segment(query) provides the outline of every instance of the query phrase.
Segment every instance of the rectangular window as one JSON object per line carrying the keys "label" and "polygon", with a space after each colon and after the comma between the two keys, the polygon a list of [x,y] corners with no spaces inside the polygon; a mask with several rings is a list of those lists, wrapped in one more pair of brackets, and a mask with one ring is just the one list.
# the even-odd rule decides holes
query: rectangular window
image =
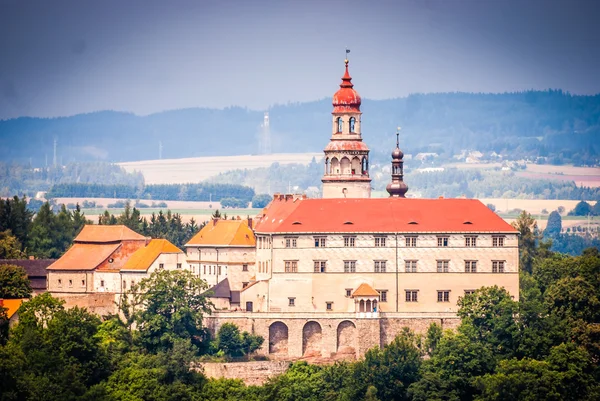
{"label": "rectangular window", "polygon": [[247,282],[243,282],[242,284],[243,288],[246,288],[247,287],[249,283]]}
{"label": "rectangular window", "polygon": [[159,269],[163,269],[164,268],[164,264],[162,263],[159,264]]}
{"label": "rectangular window", "polygon": [[465,291],[465,296],[468,295],[470,295],[474,293],[476,291],[474,290],[465,290],[464,293]]}
{"label": "rectangular window", "polygon": [[58,286],[62,286],[62,279],[58,279],[58,280],[57,283],[58,281]]}
{"label": "rectangular window", "polygon": [[81,280],[81,286],[84,287],[85,287],[85,280]]}
{"label": "rectangular window", "polygon": [[440,302],[449,302],[449,292],[451,291],[437,291],[437,301]]}
{"label": "rectangular window", "polygon": [[386,261],[374,261],[374,272],[377,273],[385,273],[386,271]]}
{"label": "rectangular window", "polygon": [[505,263],[505,261],[492,261],[492,272],[495,273],[504,273]]}
{"label": "rectangular window", "polygon": [[495,247],[503,247],[504,245],[504,237],[502,236],[493,236],[492,239],[492,246]]}
{"label": "rectangular window", "polygon": [[350,272],[354,273],[356,270],[356,261],[344,261],[344,272],[348,273]]}
{"label": "rectangular window", "polygon": [[437,271],[438,273],[443,272],[448,272],[449,270],[449,261],[447,260],[437,260]]}
{"label": "rectangular window", "polygon": [[405,237],[406,241],[406,247],[416,247],[417,245],[417,237],[415,236],[411,237]]}
{"label": "rectangular window", "polygon": [[242,269],[242,271],[247,272],[248,270],[248,264],[243,264]]}
{"label": "rectangular window", "polygon": [[469,236],[465,237],[465,246],[468,247],[476,247],[476,243],[477,237],[473,236]]}
{"label": "rectangular window", "polygon": [[326,245],[326,237],[315,237],[315,247],[325,247]]}
{"label": "rectangular window", "polygon": [[405,271],[408,272],[417,272],[417,260],[405,260]]}
{"label": "rectangular window", "polygon": [[352,289],[347,289],[345,290],[346,294],[346,297],[351,297]]}
{"label": "rectangular window", "polygon": [[73,281],[71,280],[69,280],[69,287],[72,287],[73,283]]}
{"label": "rectangular window", "polygon": [[126,287],[126,282],[127,281],[123,280],[123,288],[125,291]]}
{"label": "rectangular window", "polygon": [[177,269],[181,269],[182,268],[182,264],[181,263],[177,263],[177,266],[176,264]]}
{"label": "rectangular window", "polygon": [[297,261],[285,261],[285,272],[288,273],[297,273]]}
{"label": "rectangular window", "polygon": [[375,247],[385,247],[386,245],[386,237],[375,237]]}
{"label": "rectangular window", "polygon": [[104,285],[104,280],[101,280],[100,283],[100,287],[104,287],[105,283]]}
{"label": "rectangular window", "polygon": [[288,300],[288,305],[291,306],[295,306],[295,298],[293,297],[289,297]]}
{"label": "rectangular window", "polygon": [[448,247],[449,239],[449,237],[437,237],[437,246],[440,247]]}
{"label": "rectangular window", "polygon": [[326,302],[326,309],[327,311],[331,311],[333,310],[332,305],[333,307],[333,302]]}
{"label": "rectangular window", "polygon": [[468,273],[476,273],[477,271],[477,261],[467,261],[469,260],[465,261],[465,272]]}
{"label": "rectangular window", "polygon": [[218,266],[218,274],[221,275],[222,273],[222,266]]}
{"label": "rectangular window", "polygon": [[204,265],[203,270],[203,274],[206,275],[206,265]]}
{"label": "rectangular window", "polygon": [[314,261],[314,272],[317,273],[325,273],[326,271],[326,261]]}
{"label": "rectangular window", "polygon": [[135,284],[136,283],[132,280],[130,284],[131,284],[130,288],[134,288],[133,287]]}
{"label": "rectangular window", "polygon": [[418,302],[418,291],[414,290],[405,290],[405,301],[408,302]]}
{"label": "rectangular window", "polygon": [[376,290],[379,292],[380,296],[380,302],[387,302],[387,300],[388,290]]}
{"label": "rectangular window", "polygon": [[355,237],[344,237],[344,246],[347,247],[354,247],[355,245]]}
{"label": "rectangular window", "polygon": [[285,241],[285,247],[288,248],[296,248],[297,246],[297,238],[286,238]]}

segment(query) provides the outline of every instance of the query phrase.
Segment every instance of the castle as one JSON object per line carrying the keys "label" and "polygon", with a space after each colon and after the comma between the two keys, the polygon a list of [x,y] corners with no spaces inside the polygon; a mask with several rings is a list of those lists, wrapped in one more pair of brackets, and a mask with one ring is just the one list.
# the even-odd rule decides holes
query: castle
{"label": "castle", "polygon": [[[369,176],[369,149],[363,141],[361,129],[361,98],[354,89],[346,61],[340,89],[333,95],[332,135],[324,150],[323,198],[310,200],[304,195],[275,194],[272,201],[254,220],[212,220],[185,245],[186,253],[171,245],[138,237],[136,233],[124,231],[93,235],[91,228],[86,227],[71,249],[49,269],[49,290],[67,297],[73,293],[95,296],[101,293],[117,297],[130,286],[157,268],[187,269],[210,284],[216,311],[205,320],[213,331],[225,322],[233,322],[243,330],[262,335],[266,340],[261,352],[273,358],[360,356],[369,348],[389,343],[404,326],[423,332],[432,321],[450,329],[458,325],[457,302],[459,298],[483,286],[497,285],[505,288],[517,299],[519,291],[518,264],[518,232],[479,201],[470,199],[416,199],[404,197],[409,189],[403,180],[403,155],[397,139],[392,155],[392,177],[387,189],[389,198],[371,198],[371,180]],[[75,252],[88,262],[84,270]]]}

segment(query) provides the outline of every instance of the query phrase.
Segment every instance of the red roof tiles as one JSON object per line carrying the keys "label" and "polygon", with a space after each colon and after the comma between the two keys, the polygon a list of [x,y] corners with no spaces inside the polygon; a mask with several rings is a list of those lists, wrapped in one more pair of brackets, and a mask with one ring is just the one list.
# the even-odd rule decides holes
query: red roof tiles
{"label": "red roof tiles", "polygon": [[126,240],[145,240],[146,238],[123,225],[86,225],[75,239],[75,242],[103,243],[112,242],[116,242]]}
{"label": "red roof tiles", "polygon": [[120,243],[112,244],[101,244],[75,243],[63,256],[47,268],[49,270],[94,270],[118,249],[121,245]]}
{"label": "red roof tiles", "polygon": [[324,150],[325,152],[330,151],[350,150],[363,151],[369,151],[368,146],[364,142],[357,140],[331,140],[328,144]]}
{"label": "red roof tiles", "polygon": [[263,215],[257,223],[255,231],[259,233],[318,233],[405,232],[409,233],[428,232],[516,232],[516,230],[477,199],[432,199],[378,198],[356,199],[281,199],[277,198],[264,210]]}

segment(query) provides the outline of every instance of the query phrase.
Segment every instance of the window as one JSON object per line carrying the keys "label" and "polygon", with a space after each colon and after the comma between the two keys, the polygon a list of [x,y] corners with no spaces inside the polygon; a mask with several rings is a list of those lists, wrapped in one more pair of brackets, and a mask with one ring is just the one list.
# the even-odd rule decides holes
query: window
{"label": "window", "polygon": [[477,261],[467,261],[469,260],[465,261],[465,272],[468,273],[476,273],[477,271]]}
{"label": "window", "polygon": [[130,288],[134,288],[133,287],[135,284],[136,283],[132,280],[130,284]]}
{"label": "window", "polygon": [[375,247],[385,247],[386,245],[386,237],[375,237]]}
{"label": "window", "polygon": [[208,272],[209,275],[212,274],[212,267],[213,266],[209,265],[209,274]]}
{"label": "window", "polygon": [[182,264],[181,263],[177,263],[177,266],[176,264],[177,269],[181,269],[182,268]]}
{"label": "window", "polygon": [[325,247],[326,245],[326,237],[315,237],[315,247]]}
{"label": "window", "polygon": [[336,121],[337,123],[337,132],[342,132],[343,128],[343,119],[342,121],[341,117],[338,117]]}
{"label": "window", "polygon": [[504,273],[505,261],[492,261],[492,272],[495,273]]}
{"label": "window", "polygon": [[105,284],[103,279],[102,281],[101,279],[100,283],[100,287],[104,287]]}
{"label": "window", "polygon": [[126,282],[127,281],[123,280],[123,289],[126,289]]}
{"label": "window", "polygon": [[243,264],[242,269],[242,271],[247,272],[248,270],[248,264]]}
{"label": "window", "polygon": [[71,280],[69,280],[69,287],[72,287],[73,283],[73,281]]}
{"label": "window", "polygon": [[387,302],[387,298],[388,290],[378,290],[378,291],[380,295],[380,302]]}
{"label": "window", "polygon": [[440,247],[446,247],[448,246],[449,238],[450,237],[437,237],[437,246]]}
{"label": "window", "polygon": [[222,266],[218,266],[218,274],[221,275],[222,273]]}
{"label": "window", "polygon": [[159,264],[159,269],[163,269],[164,268],[164,264],[162,263]]}
{"label": "window", "polygon": [[243,282],[242,284],[243,288],[246,288],[247,287],[249,283],[247,282]]}
{"label": "window", "polygon": [[285,241],[285,247],[288,248],[296,248],[297,246],[297,238],[286,238]]}
{"label": "window", "polygon": [[437,272],[448,272],[449,270],[449,261],[447,260],[437,260]]}
{"label": "window", "polygon": [[345,289],[346,295],[346,297],[351,297],[352,289],[347,289],[349,288]]}
{"label": "window", "polygon": [[293,297],[289,297],[288,300],[288,305],[291,306],[295,306],[295,298]]}
{"label": "window", "polygon": [[405,271],[408,272],[417,272],[417,260],[405,260]]}
{"label": "window", "polygon": [[437,301],[440,302],[449,302],[449,292],[451,291],[437,291]]}
{"label": "window", "polygon": [[465,290],[464,293],[465,291],[465,296],[473,294],[475,291],[476,290]]}
{"label": "window", "polygon": [[504,237],[502,236],[493,236],[492,239],[492,246],[495,247],[503,247],[504,245]]}
{"label": "window", "polygon": [[473,236],[469,236],[465,237],[465,246],[468,247],[476,247],[476,243],[477,237]]}
{"label": "window", "polygon": [[333,302],[326,302],[326,309],[327,311],[331,311],[334,309],[332,308]]}
{"label": "window", "polygon": [[57,284],[58,282],[58,286],[62,286],[62,279],[58,279]]}
{"label": "window", "polygon": [[355,237],[344,237],[344,246],[347,247],[354,247],[355,245]]}
{"label": "window", "polygon": [[314,261],[314,272],[317,273],[325,273],[326,271],[326,261]]}
{"label": "window", "polygon": [[85,287],[85,280],[81,280],[81,286],[84,287]]}
{"label": "window", "polygon": [[356,271],[356,261],[344,261],[344,272],[349,273],[347,272],[352,272],[352,273]]}
{"label": "window", "polygon": [[206,275],[206,265],[204,265],[203,272],[204,275]]}
{"label": "window", "polygon": [[285,272],[288,273],[296,273],[297,271],[297,261],[285,261]]}
{"label": "window", "polygon": [[355,132],[355,123],[356,119],[353,117],[351,117],[349,121],[350,128],[350,132],[353,133]]}
{"label": "window", "polygon": [[405,301],[408,302],[418,302],[418,291],[416,290],[405,290]]}
{"label": "window", "polygon": [[406,247],[416,247],[417,241],[417,237],[405,237],[406,241]]}
{"label": "window", "polygon": [[379,273],[385,273],[386,271],[386,261],[374,261],[374,272]]}

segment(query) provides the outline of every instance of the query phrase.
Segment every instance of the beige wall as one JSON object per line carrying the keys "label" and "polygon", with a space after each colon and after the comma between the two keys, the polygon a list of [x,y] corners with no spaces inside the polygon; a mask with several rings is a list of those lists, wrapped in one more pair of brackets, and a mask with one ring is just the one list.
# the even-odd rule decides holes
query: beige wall
{"label": "beige wall", "polygon": [[[191,246],[187,248],[187,262],[191,271],[197,276],[207,281],[210,286],[213,286],[224,279],[228,277],[231,290],[242,290],[242,284],[250,282],[250,278],[256,275],[255,267],[256,251],[254,247],[196,247]],[[247,265],[247,271],[243,271],[243,265]]]}
{"label": "beige wall", "polygon": [[85,293],[93,291],[94,273],[93,271],[64,271],[48,270],[48,292],[65,293]]}
{"label": "beige wall", "polygon": [[[323,182],[322,193],[323,191],[323,198],[371,198],[371,182],[369,181],[364,182],[358,181],[352,181],[352,176],[349,174],[347,182]],[[344,188],[347,190],[344,196]]]}

